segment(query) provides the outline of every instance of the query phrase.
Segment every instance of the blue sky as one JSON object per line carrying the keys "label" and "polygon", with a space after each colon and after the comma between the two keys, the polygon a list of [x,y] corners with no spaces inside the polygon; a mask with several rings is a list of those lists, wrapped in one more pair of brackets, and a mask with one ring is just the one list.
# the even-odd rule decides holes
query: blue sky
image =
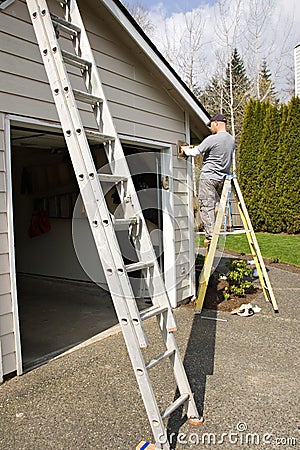
{"label": "blue sky", "polygon": [[[256,63],[257,56],[260,62],[266,57],[268,66],[273,76],[276,88],[280,92],[285,95],[283,90],[294,77],[294,47],[300,43],[300,0],[272,0],[270,4],[265,0],[242,0],[240,11],[239,22],[236,21],[236,15],[238,0],[226,0],[225,5],[229,7],[226,13],[225,25],[229,31],[229,39],[233,38],[230,33],[234,28],[232,24],[240,24],[237,28],[238,36],[238,49],[251,76],[257,72]],[[120,0],[130,7],[140,5],[149,11],[153,29],[150,39],[164,55],[167,50],[174,54],[174,59],[172,63],[177,71],[176,60],[176,52],[180,54],[179,48],[183,46],[184,39],[180,40],[183,36],[187,18],[182,14],[198,8],[195,20],[199,20],[199,30],[203,35],[199,57],[196,61],[197,82],[203,83],[215,73],[217,61],[224,57],[225,45],[220,39],[224,18],[219,8],[214,8],[218,0]],[[263,26],[259,32],[258,41],[258,55],[253,52],[253,39],[255,23],[255,16],[249,5],[259,5],[262,9],[262,18],[264,18],[263,5],[267,4],[268,20],[264,21]],[[212,49],[211,42],[211,36],[215,36],[214,45]],[[261,20],[258,15],[258,26]]]}
{"label": "blue sky", "polygon": [[137,0],[139,1],[131,0],[126,0],[130,5],[137,3],[143,6],[147,9],[150,10],[156,7],[161,4],[166,11],[168,15],[178,12],[184,12],[189,11],[204,4],[208,4],[213,5],[217,0]]}

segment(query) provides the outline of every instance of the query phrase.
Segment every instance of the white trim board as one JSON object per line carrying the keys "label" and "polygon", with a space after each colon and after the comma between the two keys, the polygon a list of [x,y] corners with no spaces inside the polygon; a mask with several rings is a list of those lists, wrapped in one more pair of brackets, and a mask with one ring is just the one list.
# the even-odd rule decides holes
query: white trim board
{"label": "white trim board", "polygon": [[[195,281],[194,254],[195,256],[194,233],[194,223],[193,200],[194,187],[193,182],[193,174],[192,157],[189,157],[187,163],[187,178],[188,200],[188,213],[189,235],[189,289],[191,297],[195,297],[196,282]],[[185,124],[186,142],[190,144],[190,121],[189,114],[185,111]]]}
{"label": "white trim board", "polygon": [[7,191],[7,207],[8,229],[9,258],[12,305],[13,319],[15,344],[16,358],[16,366],[17,374],[19,375],[23,374],[22,359],[20,329],[18,309],[17,286],[16,281],[15,251],[14,232],[13,205],[12,192],[12,178],[11,155],[10,125],[10,120],[9,116],[5,116],[5,141],[6,157]]}
{"label": "white trim board", "polygon": [[2,356],[2,351],[1,340],[1,336],[0,339],[0,383],[4,382],[3,381],[3,371]]}

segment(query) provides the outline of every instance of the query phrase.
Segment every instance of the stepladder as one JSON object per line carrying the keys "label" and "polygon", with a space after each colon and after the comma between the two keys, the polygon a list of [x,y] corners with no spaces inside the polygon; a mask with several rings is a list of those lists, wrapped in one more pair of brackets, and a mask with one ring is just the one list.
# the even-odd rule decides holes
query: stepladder
{"label": "stepladder", "polygon": [[[262,290],[266,301],[271,303],[275,313],[278,312],[278,307],[269,278],[256,236],[252,226],[251,222],[236,175],[227,175],[225,179],[221,196],[216,215],[215,224],[211,241],[207,249],[202,270],[200,276],[198,292],[195,304],[195,314],[200,314],[202,310],[209,281],[213,269],[215,269],[218,262],[216,259],[216,253],[218,250],[218,244],[221,236],[225,236],[231,234],[245,234],[248,242],[250,251],[255,265]],[[232,217],[232,206],[231,202],[233,194],[235,197],[241,222],[241,227],[234,229]]]}
{"label": "stepladder", "polygon": [[[63,11],[61,15],[50,13],[46,0],[26,0],[29,12],[66,143],[80,191],[85,213],[89,222],[99,261],[102,267],[121,328],[152,431],[155,449],[167,450],[170,448],[167,437],[166,420],[176,410],[182,406],[186,408],[187,416],[191,424],[198,425],[204,421],[199,415],[174,335],[177,327],[164,282],[122,146],[109,109],[99,72],[79,8],[75,0],[66,0],[58,2]],[[166,408],[164,412],[160,412],[149,374],[149,370],[165,360],[169,361],[179,393],[178,398]],[[165,350],[147,363],[144,358],[142,349],[148,347],[149,343],[142,321],[156,316]],[[139,311],[130,278],[132,272],[138,272],[143,279],[151,305],[147,310]],[[134,261],[128,262],[122,253],[119,233],[119,229],[126,231],[135,254]],[[97,171],[90,146],[91,141],[99,145],[99,150],[105,153],[107,162],[105,172]],[[113,185],[118,197],[117,214],[108,207],[106,193]],[[84,122],[82,111],[89,107],[93,113],[94,125],[87,127]],[[83,89],[73,88],[74,72],[81,77]]]}

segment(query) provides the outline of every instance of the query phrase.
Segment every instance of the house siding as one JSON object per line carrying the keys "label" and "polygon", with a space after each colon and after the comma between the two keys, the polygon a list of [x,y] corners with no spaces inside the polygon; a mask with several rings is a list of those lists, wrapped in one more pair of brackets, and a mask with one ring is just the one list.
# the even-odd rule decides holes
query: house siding
{"label": "house siding", "polygon": [[[165,142],[173,142],[179,139],[178,133],[184,133],[184,114],[168,94],[147,71],[141,59],[135,57],[130,49],[120,43],[114,31],[101,17],[101,12],[108,14],[99,2],[96,15],[87,10],[84,2],[79,2],[86,27],[95,59],[99,69],[105,94],[109,103],[111,113],[118,133]],[[13,114],[24,115],[49,121],[59,121],[48,83],[26,4],[21,1],[16,1],[0,14],[0,31],[1,69],[0,74],[1,110]],[[80,105],[81,114],[85,126],[95,127],[94,117],[87,105]],[[83,83],[82,78],[76,68],[69,67],[73,87],[77,89],[83,89]],[[58,2],[50,1],[49,5],[52,12],[61,15]],[[61,46],[68,50],[69,42],[61,37]]]}
{"label": "house siding", "polygon": [[187,208],[188,208],[187,174],[186,161],[181,158],[177,158],[176,152],[176,148],[173,155],[174,195],[174,209],[175,245],[175,250],[177,293],[177,302],[181,302],[191,296],[190,287],[190,279],[189,275],[191,255],[190,254],[190,241],[189,220]]}

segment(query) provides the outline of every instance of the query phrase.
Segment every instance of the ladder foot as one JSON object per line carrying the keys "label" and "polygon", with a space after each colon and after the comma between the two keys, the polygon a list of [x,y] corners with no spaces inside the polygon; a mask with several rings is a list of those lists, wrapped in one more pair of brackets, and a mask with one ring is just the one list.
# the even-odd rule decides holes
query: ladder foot
{"label": "ladder foot", "polygon": [[197,418],[195,417],[190,417],[188,420],[188,422],[189,424],[194,426],[198,426],[204,423],[204,417]]}

